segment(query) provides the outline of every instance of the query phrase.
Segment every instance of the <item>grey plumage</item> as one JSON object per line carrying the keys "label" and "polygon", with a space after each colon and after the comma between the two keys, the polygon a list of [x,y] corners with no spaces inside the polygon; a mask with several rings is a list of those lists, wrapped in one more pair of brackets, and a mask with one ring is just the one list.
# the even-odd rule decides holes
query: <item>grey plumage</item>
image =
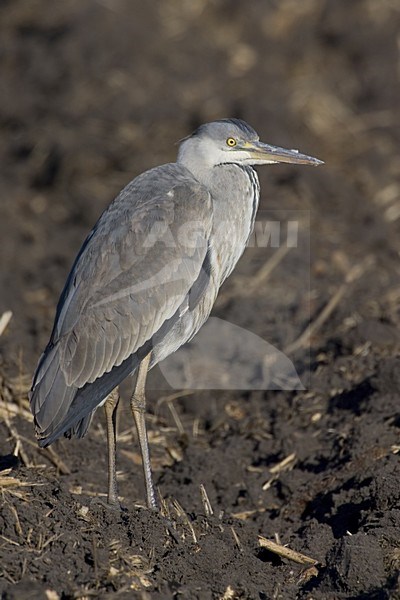
{"label": "grey plumage", "polygon": [[[177,165],[166,165],[144,173],[125,188],[100,219],[86,241],[69,277],[62,295],[53,332],[35,378],[31,403],[40,432],[46,437],[62,423],[79,389],[110,371],[139,350],[178,309],[199,275],[207,250],[207,239],[211,230],[211,201],[209,193],[192,178],[185,168]],[[177,232],[187,221],[199,219],[203,225],[201,234],[205,242],[193,248],[182,245]],[[160,250],[161,244],[155,244],[144,251],[143,246],[154,222],[166,223],[176,243]],[[46,402],[47,398],[57,396],[57,403]],[[173,199],[167,195],[173,191]]]}
{"label": "grey plumage", "polygon": [[135,371],[151,351],[150,368],[192,338],[208,317],[222,283],[231,272],[242,253],[252,230],[259,199],[259,182],[253,165],[277,162],[294,162],[302,164],[320,164],[317,160],[299,153],[261,144],[255,131],[243,121],[227,119],[204,125],[181,143],[177,163],[164,165],[147,171],[130,182],[102,215],[84,243],[76,259],[59,300],[52,334],[35,373],[30,398],[39,444],[45,447],[61,435],[81,437],[85,434],[94,411],[124,378]]}

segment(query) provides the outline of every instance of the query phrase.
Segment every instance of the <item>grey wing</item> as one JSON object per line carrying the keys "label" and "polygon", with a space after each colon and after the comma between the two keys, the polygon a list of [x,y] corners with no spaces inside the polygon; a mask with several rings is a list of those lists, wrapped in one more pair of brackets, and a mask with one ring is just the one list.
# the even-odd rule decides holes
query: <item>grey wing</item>
{"label": "grey wing", "polygon": [[151,347],[151,340],[155,333],[160,334],[191,291],[199,288],[198,281],[207,252],[212,223],[212,202],[207,190],[173,165],[167,165],[144,174],[129,184],[101,217],[84,244],[74,264],[59,302],[52,336],[36,370],[30,396],[30,401],[40,446],[48,445],[63,433],[70,435],[84,435],[90,420],[91,413],[106,396],[140,361],[139,353]]}
{"label": "grey wing", "polygon": [[211,202],[207,191],[201,185],[184,183],[145,201],[133,211],[115,208],[100,222],[85,251],[76,265],[53,333],[53,342],[60,345],[61,366],[67,385],[79,387],[92,382],[134,353],[159,330],[162,324],[174,315],[198,277],[207,251],[207,243],[211,229]]}

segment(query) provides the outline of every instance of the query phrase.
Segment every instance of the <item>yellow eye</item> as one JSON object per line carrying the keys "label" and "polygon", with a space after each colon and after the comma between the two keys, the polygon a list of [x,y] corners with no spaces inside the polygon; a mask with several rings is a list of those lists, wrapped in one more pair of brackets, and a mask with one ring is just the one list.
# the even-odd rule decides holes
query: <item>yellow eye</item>
{"label": "yellow eye", "polygon": [[230,137],[226,140],[226,144],[231,147],[232,147],[236,146],[237,142],[234,138]]}

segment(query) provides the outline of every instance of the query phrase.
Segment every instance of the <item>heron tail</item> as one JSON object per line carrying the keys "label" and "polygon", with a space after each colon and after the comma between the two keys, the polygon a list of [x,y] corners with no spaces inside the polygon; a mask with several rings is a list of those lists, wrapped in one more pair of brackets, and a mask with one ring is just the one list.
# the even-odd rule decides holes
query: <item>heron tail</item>
{"label": "heron tail", "polygon": [[120,365],[115,367],[109,372],[104,374],[92,383],[87,383],[82,387],[68,386],[60,365],[59,349],[57,345],[52,347],[48,347],[42,356],[35,374],[31,391],[29,396],[31,409],[33,415],[38,442],[41,447],[46,447],[63,435],[67,437],[83,437],[88,429],[94,411],[107,397],[115,387],[119,385],[123,379],[135,371],[140,361],[136,355],[131,355]]}
{"label": "heron tail", "polygon": [[34,378],[32,387],[29,396],[31,410],[34,416],[34,421],[37,438],[40,446],[47,446],[47,439],[55,433],[60,427],[65,420],[71,405],[76,395],[78,388],[66,384],[65,378],[60,366],[59,348],[57,345],[52,347],[50,346],[46,349],[39,362]]}

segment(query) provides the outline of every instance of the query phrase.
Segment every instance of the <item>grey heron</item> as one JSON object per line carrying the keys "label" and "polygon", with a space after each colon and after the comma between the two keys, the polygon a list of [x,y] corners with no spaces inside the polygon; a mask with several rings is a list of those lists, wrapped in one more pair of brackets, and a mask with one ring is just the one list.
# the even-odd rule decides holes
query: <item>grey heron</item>
{"label": "grey heron", "polygon": [[30,397],[37,438],[41,447],[48,446],[61,436],[84,437],[97,406],[105,405],[108,448],[108,503],[118,504],[115,461],[116,445],[116,412],[119,400],[118,386],[128,375],[137,374],[131,404],[141,451],[148,507],[155,508],[156,502],[152,478],[145,421],[145,387],[147,371],[192,338],[208,318],[222,283],[229,276],[243,252],[252,231],[259,201],[259,181],[254,166],[277,163],[289,163],[318,166],[322,161],[299,152],[262,143],[254,129],[240,119],[222,119],[201,126],[180,143],[177,161],[150,169],[131,181],[103,213],[84,242],[73,265],[58,303],[52,334],[35,372]]}

